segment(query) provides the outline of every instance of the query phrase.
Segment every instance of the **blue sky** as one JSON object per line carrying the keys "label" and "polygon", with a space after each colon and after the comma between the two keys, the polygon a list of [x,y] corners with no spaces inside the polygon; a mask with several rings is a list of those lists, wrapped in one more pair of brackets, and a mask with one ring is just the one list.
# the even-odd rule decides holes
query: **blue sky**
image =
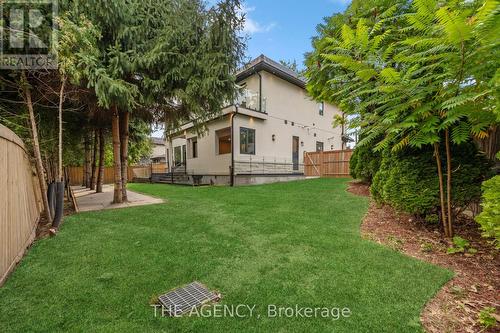
{"label": "blue sky", "polygon": [[249,36],[247,56],[253,58],[263,54],[277,61],[282,60],[296,60],[301,68],[305,53],[311,50],[311,37],[316,35],[316,25],[322,22],[323,18],[344,10],[350,1],[346,0],[245,0],[243,11],[246,15],[245,33]]}
{"label": "blue sky", "polygon": [[[316,35],[316,26],[323,21],[323,17],[330,16],[335,13],[344,11],[350,0],[246,0],[242,9],[246,16],[245,33],[249,38],[247,48],[247,57],[252,59],[264,54],[274,60],[296,60],[299,67],[303,69],[304,54],[312,49],[311,38]],[[153,136],[162,137],[164,130],[156,130]],[[218,0],[206,0],[209,5],[214,4]]]}

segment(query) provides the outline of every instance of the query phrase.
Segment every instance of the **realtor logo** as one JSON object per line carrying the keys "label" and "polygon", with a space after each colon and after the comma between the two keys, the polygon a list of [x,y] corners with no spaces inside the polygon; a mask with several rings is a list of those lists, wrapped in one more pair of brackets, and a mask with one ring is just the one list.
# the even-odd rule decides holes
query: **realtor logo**
{"label": "realtor logo", "polygon": [[57,31],[56,19],[58,8],[56,0],[0,0],[0,69],[57,69],[57,64],[56,53],[53,47],[56,45]]}

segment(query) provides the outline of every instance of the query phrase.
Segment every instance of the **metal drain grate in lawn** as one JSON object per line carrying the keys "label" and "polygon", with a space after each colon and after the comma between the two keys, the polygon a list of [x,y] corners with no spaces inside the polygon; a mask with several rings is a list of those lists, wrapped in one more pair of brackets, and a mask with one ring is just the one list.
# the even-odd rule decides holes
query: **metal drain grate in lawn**
{"label": "metal drain grate in lawn", "polygon": [[164,308],[164,311],[170,316],[179,316],[193,309],[209,302],[215,301],[219,299],[219,295],[209,290],[199,282],[195,281],[184,287],[175,289],[163,295],[159,296],[159,301]]}

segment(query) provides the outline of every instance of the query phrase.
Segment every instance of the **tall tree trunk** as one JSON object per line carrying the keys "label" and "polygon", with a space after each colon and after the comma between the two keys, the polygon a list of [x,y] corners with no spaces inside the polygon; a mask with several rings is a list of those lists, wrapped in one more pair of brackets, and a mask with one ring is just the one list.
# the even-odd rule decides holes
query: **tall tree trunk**
{"label": "tall tree trunk", "polygon": [[90,147],[91,143],[91,137],[90,137],[88,132],[85,133],[84,144],[84,151],[85,155],[84,168],[84,186],[88,188],[90,188],[90,183],[91,169],[90,164],[91,166],[91,151]]}
{"label": "tall tree trunk", "polygon": [[63,111],[64,93],[66,82],[66,77],[63,75],[61,78],[61,85],[59,94],[58,117],[58,144],[57,161],[57,165],[55,173],[55,195],[53,199],[55,207],[53,217],[52,227],[50,228],[50,232],[54,234],[56,233],[62,220],[64,212],[64,191],[63,160],[62,156],[63,144]]}
{"label": "tall tree trunk", "polygon": [[95,190],[97,174],[97,169],[96,171],[97,163],[97,157],[98,152],[99,142],[98,130],[95,130],[94,133],[93,151],[92,156],[91,173],[90,188],[91,190]]}
{"label": "tall tree trunk", "polygon": [[50,183],[54,181],[54,176],[51,164],[51,160],[48,158],[47,153],[44,154],[45,160],[46,169],[47,177],[47,182]]}
{"label": "tall tree trunk", "polygon": [[105,148],[105,140],[103,130],[101,127],[99,130],[99,167],[96,188],[96,193],[102,193],[102,189],[104,177],[104,170]]}
{"label": "tall tree trunk", "polygon": [[120,120],[120,132],[121,164],[122,186],[122,201],[128,201],[127,192],[128,170],[128,151],[129,129],[129,112],[125,111],[126,112],[121,113]]}
{"label": "tall tree trunk", "polygon": [[449,135],[449,131],[450,130],[446,129],[445,134],[446,160],[447,158],[447,202],[448,224],[448,231],[449,237],[453,237],[454,232],[453,229],[453,225],[452,202],[452,160],[450,144]]}
{"label": "tall tree trunk", "polygon": [[63,75],[60,91],[59,99],[58,126],[59,124],[58,134],[58,167],[57,172],[56,181],[63,181],[63,160],[62,156],[63,146],[63,110],[64,94],[66,79]]}
{"label": "tall tree trunk", "polygon": [[345,150],[345,148],[346,144],[344,140],[345,132],[345,115],[346,114],[342,113],[342,117],[341,134],[341,150]]}
{"label": "tall tree trunk", "polygon": [[441,217],[444,231],[446,236],[449,237],[447,223],[447,221],[444,194],[444,186],[442,168],[440,153],[439,148],[439,144],[435,142],[434,147],[434,153],[437,167],[439,183],[440,204],[441,212]]}
{"label": "tall tree trunk", "polygon": [[116,106],[112,106],[112,132],[113,148],[114,170],[114,198],[113,203],[122,203],[122,187],[121,166],[120,133],[120,123],[118,110]]}
{"label": "tall tree trunk", "polygon": [[26,76],[24,70],[22,73],[22,83],[25,97],[25,101],[28,109],[30,125],[30,130],[32,138],[34,154],[35,156],[35,166],[37,171],[40,187],[42,200],[45,212],[45,216],[49,223],[52,223],[52,218],[47,195],[47,184],[45,178],[42,159],[40,150],[38,134],[37,129],[37,125],[35,119],[33,106],[30,88],[29,88]]}
{"label": "tall tree trunk", "polygon": [[93,141],[92,138],[92,133],[88,133],[88,143],[86,151],[86,162],[85,160],[86,166],[86,187],[90,189],[91,177],[91,169],[92,155],[92,151],[91,149]]}

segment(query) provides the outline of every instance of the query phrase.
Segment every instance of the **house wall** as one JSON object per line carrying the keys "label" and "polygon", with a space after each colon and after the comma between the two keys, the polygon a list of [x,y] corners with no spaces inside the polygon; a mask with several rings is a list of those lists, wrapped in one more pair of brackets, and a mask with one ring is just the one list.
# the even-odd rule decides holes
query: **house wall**
{"label": "house wall", "polygon": [[165,158],[166,156],[166,149],[165,145],[161,145],[155,144],[153,146],[151,157],[152,155],[152,158],[157,158],[161,157]]}
{"label": "house wall", "polygon": [[[186,131],[185,138],[178,138],[173,141],[173,147],[187,144],[187,153],[186,170],[188,173],[192,173],[208,175],[229,175],[229,167],[231,164],[231,154],[225,154],[219,155],[217,151],[217,140],[216,131],[226,128],[231,126],[229,116],[228,114],[223,118],[209,123],[206,130],[203,134],[199,135],[194,131]],[[198,153],[198,158],[192,158],[192,150],[190,146],[187,142],[194,137],[197,137]]]}
{"label": "house wall", "polygon": [[[332,128],[333,119],[335,114],[341,114],[340,110],[332,105],[325,103],[323,117],[319,113],[319,103],[314,101],[307,95],[305,90],[262,70],[262,88],[268,119],[264,120],[238,115],[235,119],[235,160],[247,161],[251,159],[257,161],[262,160],[271,162],[275,160],[279,163],[292,163],[292,136],[298,136],[300,141],[299,150],[299,163],[303,164],[303,151],[316,151],[316,142],[323,142],[324,150],[332,150],[341,149],[341,128]],[[239,139],[240,126],[255,129],[256,133],[256,155],[240,154]],[[258,76],[254,75],[246,80],[248,89],[258,89]],[[275,141],[271,140],[274,133]]]}
{"label": "house wall", "polygon": [[[323,116],[319,114],[319,103],[310,99],[305,90],[265,71],[261,71],[262,79],[263,108],[267,111],[266,119],[237,114],[234,118],[234,158],[236,162],[244,162],[235,164],[236,173],[248,173],[249,164],[251,159],[251,173],[292,173],[292,136],[299,136],[299,165],[304,164],[303,157],[305,151],[316,151],[316,142],[323,142],[324,150],[336,150],[341,149],[341,128],[332,128],[334,114],[342,114],[335,106],[325,103]],[[207,123],[207,132],[201,135],[187,129],[182,138],[173,139],[172,147],[187,144],[187,158],[186,169],[188,173],[211,175],[228,175],[231,162],[231,154],[217,155],[216,131],[231,126],[230,116],[226,115],[221,119]],[[256,155],[240,154],[240,127],[255,129],[256,145]],[[259,76],[256,74],[244,80],[247,89],[259,92]],[[192,158],[191,146],[187,143],[191,137],[197,137],[198,147],[198,158]],[[303,172],[302,165],[298,172]],[[275,134],[275,141],[271,139]]]}

